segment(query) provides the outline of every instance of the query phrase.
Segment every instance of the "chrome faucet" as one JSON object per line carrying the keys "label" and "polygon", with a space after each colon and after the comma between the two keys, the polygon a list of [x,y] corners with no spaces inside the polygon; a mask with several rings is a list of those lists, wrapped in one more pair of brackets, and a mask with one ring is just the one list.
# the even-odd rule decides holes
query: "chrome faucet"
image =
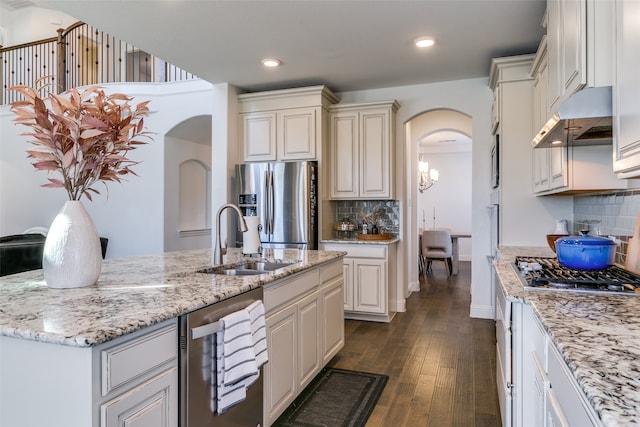
{"label": "chrome faucet", "polygon": [[241,221],[240,227],[243,232],[246,232],[248,229],[242,213],[236,205],[228,203],[230,204],[225,204],[218,209],[216,216],[216,242],[214,250],[214,265],[221,265],[223,262],[223,255],[226,255],[227,251],[227,245],[226,240],[223,248],[220,237],[220,225],[221,215],[224,209],[229,208],[234,209],[237,213]]}

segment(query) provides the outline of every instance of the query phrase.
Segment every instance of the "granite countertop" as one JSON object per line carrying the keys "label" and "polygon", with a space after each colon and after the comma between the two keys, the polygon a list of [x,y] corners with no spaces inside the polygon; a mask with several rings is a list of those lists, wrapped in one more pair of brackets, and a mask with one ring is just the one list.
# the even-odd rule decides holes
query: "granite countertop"
{"label": "granite countertop", "polygon": [[354,244],[377,245],[387,245],[395,243],[400,241],[400,237],[394,237],[384,240],[362,240],[355,238],[348,239],[346,238],[342,239],[338,238],[330,239],[326,239],[320,240],[320,243],[339,244]]}
{"label": "granite countertop", "polygon": [[[212,249],[163,253],[165,254],[105,260],[97,285],[72,289],[52,289],[47,287],[41,270],[37,270],[0,277],[0,335],[18,338],[79,347],[95,346],[118,337],[223,300],[292,274],[342,257],[345,252],[313,251],[290,249],[268,249],[262,254],[266,259],[296,262],[276,272],[250,276],[228,276],[197,272],[213,265]],[[242,256],[241,249],[230,248],[224,265],[238,264],[248,259]]]}
{"label": "granite countertop", "polygon": [[499,251],[502,259],[494,262],[499,279],[509,300],[530,303],[546,331],[564,359],[585,395],[605,426],[637,425],[640,421],[640,297],[629,295],[606,295],[589,293],[536,290],[525,290],[511,265],[516,255],[555,256],[549,248],[501,247]]}

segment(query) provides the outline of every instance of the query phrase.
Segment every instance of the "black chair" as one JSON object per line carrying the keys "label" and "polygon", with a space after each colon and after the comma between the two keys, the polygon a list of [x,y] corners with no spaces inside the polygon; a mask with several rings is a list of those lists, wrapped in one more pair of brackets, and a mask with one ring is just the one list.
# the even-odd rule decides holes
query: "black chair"
{"label": "black chair", "polygon": [[[4,276],[17,273],[34,270],[42,268],[42,262],[44,246],[46,236],[39,234],[19,234],[0,237],[0,276]],[[101,243],[102,257],[105,258],[109,239],[101,237],[100,239]]]}

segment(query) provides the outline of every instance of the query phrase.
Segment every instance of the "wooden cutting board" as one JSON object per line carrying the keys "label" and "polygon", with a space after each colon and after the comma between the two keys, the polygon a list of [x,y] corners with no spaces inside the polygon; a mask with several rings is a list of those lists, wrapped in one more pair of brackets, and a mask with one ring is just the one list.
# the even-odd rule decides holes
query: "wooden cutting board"
{"label": "wooden cutting board", "polygon": [[628,270],[640,274],[640,214],[638,214],[633,236],[629,240],[627,245],[627,249],[625,267]]}
{"label": "wooden cutting board", "polygon": [[388,240],[392,238],[392,234],[388,233],[381,233],[379,234],[358,234],[357,237],[360,240],[369,240],[373,241],[382,240]]}

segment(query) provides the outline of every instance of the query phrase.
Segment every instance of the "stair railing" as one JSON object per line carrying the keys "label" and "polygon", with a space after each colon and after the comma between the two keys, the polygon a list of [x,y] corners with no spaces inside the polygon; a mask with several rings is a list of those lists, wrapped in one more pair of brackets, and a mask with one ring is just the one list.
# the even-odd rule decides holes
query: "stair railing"
{"label": "stair railing", "polygon": [[81,22],[77,22],[66,29],[58,29],[58,36],[29,43],[4,48],[0,46],[0,79],[2,86],[0,93],[0,104],[8,104],[20,98],[18,93],[7,89],[14,85],[34,85],[37,79],[50,75],[52,85],[40,95],[47,96],[47,90],[60,93],[69,88],[86,85],[119,82],[166,82],[198,79],[195,75],[149,54],[96,28]]}

